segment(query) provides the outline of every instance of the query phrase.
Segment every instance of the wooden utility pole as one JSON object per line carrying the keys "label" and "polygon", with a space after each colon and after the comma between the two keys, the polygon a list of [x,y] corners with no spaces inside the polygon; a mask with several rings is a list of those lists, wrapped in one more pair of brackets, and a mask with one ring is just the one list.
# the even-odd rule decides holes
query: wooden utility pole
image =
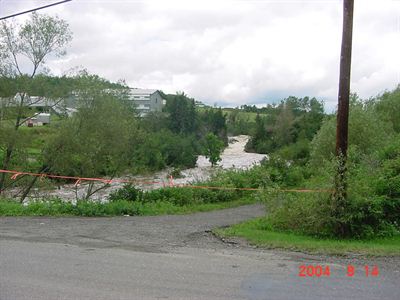
{"label": "wooden utility pole", "polygon": [[[343,24],[342,39],[340,63],[339,91],[338,96],[337,126],[336,137],[336,154],[338,162],[338,166],[335,184],[335,201],[334,210],[336,215],[342,213],[345,207],[347,197],[346,168],[348,141],[348,128],[349,108],[350,86],[351,57],[352,49],[353,12],[354,6],[354,0],[343,0]],[[340,234],[345,234],[344,228],[338,228]]]}

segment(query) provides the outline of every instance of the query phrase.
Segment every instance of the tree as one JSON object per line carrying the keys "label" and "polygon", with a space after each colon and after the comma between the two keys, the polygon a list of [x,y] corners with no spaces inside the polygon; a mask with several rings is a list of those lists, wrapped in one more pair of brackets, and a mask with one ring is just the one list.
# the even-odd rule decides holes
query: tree
{"label": "tree", "polygon": [[[85,94],[85,101],[81,103],[76,114],[63,122],[57,134],[45,149],[44,155],[45,159],[44,164],[47,168],[58,174],[80,177],[100,177],[107,176],[112,178],[128,169],[137,136],[137,122],[124,102],[112,95],[104,91],[98,91],[94,94]],[[89,182],[84,198],[88,198],[99,190],[108,186],[107,182],[99,186]]]}
{"label": "tree", "polygon": [[[2,103],[2,107],[1,130],[7,130],[7,139],[3,140],[1,145],[3,154],[1,165],[2,169],[8,169],[12,161],[14,153],[18,150],[18,141],[19,129],[26,121],[35,116],[35,114],[26,109],[33,103],[28,103],[28,95],[32,80],[38,73],[45,64],[45,60],[49,55],[53,54],[57,56],[61,56],[65,54],[65,46],[72,39],[72,35],[66,22],[58,18],[32,13],[30,18],[24,24],[18,25],[5,21],[0,24],[0,75],[15,79],[15,84],[8,89],[8,100]],[[0,177],[0,194],[3,189],[5,182],[5,175],[3,172]],[[27,59],[30,64],[30,69],[26,69],[24,63]],[[18,93],[18,98],[11,97]],[[47,171],[42,168],[38,171]]]}
{"label": "tree", "polygon": [[195,132],[197,128],[198,120],[197,112],[196,112],[194,99],[190,99],[183,93],[176,93],[178,94],[168,97],[165,109],[168,114],[168,121],[170,130],[175,133],[182,134],[191,134]]}
{"label": "tree", "polygon": [[[36,13],[32,13],[30,19],[24,24],[17,26],[13,23],[3,21],[0,28],[1,40],[0,45],[2,63],[1,68],[3,75],[17,75],[22,76],[27,74],[34,78],[40,67],[44,65],[46,57],[51,54],[55,54],[57,56],[61,56],[65,54],[64,48],[68,42],[72,39],[72,35],[66,22],[58,18],[45,15],[40,15]],[[31,63],[31,70],[27,72],[22,69],[21,60],[22,56],[26,57]]]}
{"label": "tree", "polygon": [[279,147],[290,144],[294,139],[293,135],[294,133],[294,116],[292,106],[285,104],[280,108],[280,112],[275,123],[273,131],[275,132],[273,137],[276,144]]}
{"label": "tree", "polygon": [[267,138],[267,132],[265,126],[265,120],[257,113],[255,121],[256,125],[255,126],[255,130],[253,139],[256,141],[261,141]]}
{"label": "tree", "polygon": [[201,112],[200,123],[201,135],[204,136],[209,132],[213,133],[227,145],[228,143],[227,133],[226,116],[223,112],[221,108],[214,108],[206,109],[202,114]]}
{"label": "tree", "polygon": [[[390,112],[393,108],[388,106],[383,112],[380,104],[385,101],[385,95],[380,98],[376,99],[374,105],[368,105],[354,93],[350,96],[349,119],[349,145],[350,149],[355,149],[363,156],[368,155],[381,149],[394,137],[395,133],[393,129],[393,123],[383,117],[386,113],[386,111]],[[317,134],[314,137],[311,147],[311,165],[315,167],[320,168],[324,163],[324,161],[329,161],[335,153],[335,129],[336,119],[332,116],[326,118]]]}
{"label": "tree", "polygon": [[205,138],[205,155],[209,160],[213,167],[214,166],[220,161],[221,161],[221,154],[223,150],[224,146],[224,144],[216,135],[212,133],[208,133]]}
{"label": "tree", "polygon": [[392,91],[388,91],[382,94],[379,98],[380,102],[377,102],[377,111],[381,114],[383,119],[390,121],[393,125],[394,130],[398,133],[400,133],[400,113],[399,115],[400,107],[400,84]]}

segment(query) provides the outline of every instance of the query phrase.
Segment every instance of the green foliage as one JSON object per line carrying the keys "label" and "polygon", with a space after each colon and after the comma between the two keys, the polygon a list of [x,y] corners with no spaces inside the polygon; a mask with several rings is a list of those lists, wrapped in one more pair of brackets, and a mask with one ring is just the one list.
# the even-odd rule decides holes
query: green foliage
{"label": "green foliage", "polygon": [[107,175],[112,176],[116,175],[127,169],[127,162],[130,158],[132,144],[135,140],[137,129],[136,131],[135,120],[132,115],[123,103],[111,95],[99,91],[95,94],[90,94],[91,97],[85,98],[86,102],[81,104],[76,114],[72,117],[64,121],[59,129],[59,133],[51,142],[45,150],[46,164],[55,172],[59,174],[82,177],[94,177]]}
{"label": "green foliage", "polygon": [[252,199],[240,199],[235,201],[211,203],[192,204],[185,206],[179,206],[172,203],[163,201],[149,202],[118,200],[106,203],[93,202],[89,201],[79,201],[75,204],[68,202],[64,202],[58,199],[32,202],[27,205],[20,204],[14,201],[0,200],[0,216],[78,216],[93,217],[147,215],[176,214],[186,214],[201,211],[207,211],[232,207],[254,203]]}
{"label": "green foliage", "polygon": [[350,194],[348,203],[343,213],[338,216],[332,215],[331,204],[331,196],[325,193],[305,194],[297,193],[295,194],[277,194],[267,200],[268,214],[267,219],[272,229],[280,231],[285,231],[320,237],[336,237],[338,223],[345,229],[345,238],[361,238],[368,239],[379,236],[392,236],[399,233],[399,228],[396,224],[392,224],[386,220],[386,216],[384,210],[385,204],[383,199],[375,197],[372,198],[360,197],[356,194]]}
{"label": "green foliage", "polygon": [[251,133],[254,129],[254,120],[253,115],[255,115],[255,113],[247,113],[237,108],[235,109],[226,109],[224,110],[226,114],[227,132],[232,136],[245,134],[246,135],[250,135]]}
{"label": "green foliage", "polygon": [[[348,161],[348,187],[347,200],[340,211],[334,211],[334,198],[330,193],[302,194],[284,194],[280,193],[267,197],[268,215],[267,220],[275,230],[281,230],[322,237],[333,237],[337,236],[339,228],[341,237],[352,238],[371,238],[379,236],[392,236],[400,233],[400,186],[399,182],[400,174],[399,159],[400,139],[398,136],[380,151],[368,154],[355,147],[350,149]],[[326,173],[319,170],[307,183],[319,187],[332,187],[333,177],[336,167],[335,160],[323,164]]]}
{"label": "green foliage", "polygon": [[110,194],[108,198],[111,201],[125,200],[128,201],[142,201],[143,199],[143,191],[134,187],[133,185],[129,184],[128,184],[123,187],[111,193]]}
{"label": "green foliage", "polygon": [[221,154],[223,150],[224,145],[222,141],[215,135],[212,133],[208,133],[205,138],[204,146],[205,154],[205,155],[209,160],[213,167],[214,166],[220,161],[221,161]]}
{"label": "green foliage", "polygon": [[168,130],[164,129],[158,132],[154,132],[146,133],[140,137],[140,141],[134,151],[133,160],[133,165],[140,169],[142,168],[154,171],[155,170],[160,170],[167,166],[174,167],[184,167],[189,168],[195,166],[197,158],[196,152],[196,147],[193,136],[183,136],[175,134]]}
{"label": "green foliage", "polygon": [[[26,100],[28,99],[27,92],[33,87],[32,82],[35,76],[43,66],[45,62],[45,58],[52,54],[60,56],[65,53],[65,47],[72,38],[72,35],[66,22],[55,17],[40,15],[35,12],[22,24],[17,26],[16,24],[4,20],[0,25],[0,71],[2,88],[0,88],[1,96],[7,96],[0,100],[1,109],[0,116],[0,128],[2,132],[0,139],[0,149],[2,154],[1,169],[8,169],[19,163],[19,159],[23,157],[27,159],[26,154],[22,156],[19,154],[29,152],[26,148],[26,141],[23,139],[19,129],[28,119],[35,115],[32,111],[31,104]],[[0,193],[8,184],[4,173],[0,175]],[[26,195],[32,186],[30,183],[22,194],[22,200]],[[18,92],[18,97],[12,97]],[[29,69],[29,73],[24,72]],[[43,171],[43,167],[38,170]]]}
{"label": "green foliage", "polygon": [[383,212],[387,222],[389,222],[400,228],[400,135],[398,135],[394,142],[390,144],[380,153],[381,163],[380,169],[376,176],[377,176],[375,187],[375,191],[377,195],[383,198]]}
{"label": "green foliage", "polygon": [[[350,103],[349,126],[349,147],[358,149],[361,154],[369,154],[381,148],[389,141],[393,138],[394,133],[392,125],[386,121],[382,119],[381,115],[377,112],[375,105],[369,105],[360,100],[356,95],[352,95]],[[330,160],[335,152],[336,118],[331,117],[325,119],[321,129],[312,141],[311,152],[311,162],[313,166],[319,168],[325,160]]]}
{"label": "green foliage", "polygon": [[146,203],[165,202],[172,203],[173,205],[182,206],[194,205],[208,203],[215,203],[235,201],[243,197],[243,193],[236,191],[231,191],[200,188],[180,187],[164,188],[152,190],[144,192],[133,187],[129,186],[125,186],[110,195],[109,200],[112,201],[124,200],[129,201],[133,201]]}
{"label": "green foliage", "polygon": [[[251,178],[256,175],[260,178],[265,178],[264,186],[269,185],[270,189],[266,189],[267,193],[257,193],[258,197],[265,199],[268,212],[262,230],[271,231],[280,231],[318,237],[369,239],[379,237],[396,236],[400,234],[400,138],[393,128],[392,117],[398,117],[389,113],[390,107],[380,104],[388,99],[397,99],[397,88],[393,96],[389,93],[382,97],[368,102],[363,102],[354,94],[351,99],[350,120],[350,144],[347,161],[348,183],[347,199],[338,211],[332,192],[297,193],[281,191],[286,187],[291,188],[332,189],[338,162],[333,156],[335,144],[335,118],[328,116],[312,143],[310,152],[309,138],[299,130],[300,126],[292,126],[298,134],[293,135],[296,141],[277,148],[278,150],[260,165],[239,175],[226,174],[236,185],[251,184],[246,178]],[[259,128],[267,128],[267,120],[262,121],[258,117]],[[293,115],[297,118],[301,115],[300,111],[292,110]],[[256,135],[266,134],[260,131]],[[290,106],[291,99],[285,106]]]}
{"label": "green foliage", "polygon": [[326,194],[320,193],[289,193],[277,191],[271,193],[266,199],[266,204],[268,212],[267,219],[271,229],[282,231],[294,232],[316,236],[329,236],[330,232],[328,224],[329,220],[329,213],[326,205],[320,205],[326,203]]}
{"label": "green foliage", "polygon": [[388,91],[384,93],[372,101],[376,103],[376,110],[385,121],[392,124],[393,128],[396,133],[400,133],[400,113],[399,115],[400,107],[400,84],[397,88],[392,91]]}
{"label": "green foliage", "polygon": [[272,138],[272,128],[266,128],[266,119],[257,114],[255,121],[255,126],[254,131],[249,141],[246,145],[246,151],[254,151],[258,153],[269,153],[271,150],[276,148],[275,142]]}
{"label": "green foliage", "polygon": [[23,76],[20,58],[24,56],[29,60],[32,65],[32,71],[30,76],[33,77],[44,62],[45,57],[52,53],[60,56],[66,53],[64,48],[72,38],[72,34],[67,23],[63,20],[51,16],[38,14],[35,11],[26,22],[18,26],[13,23],[5,21],[1,22],[0,32],[1,68],[2,74],[15,75]]}
{"label": "green foliage", "polygon": [[277,151],[277,154],[284,159],[288,161],[295,162],[299,165],[305,165],[308,163],[310,155],[310,141],[306,139],[302,139],[294,143],[283,147]]}
{"label": "green foliage", "polygon": [[202,136],[207,136],[208,132],[213,134],[223,141],[226,146],[228,142],[227,133],[226,116],[223,112],[221,108],[211,108],[205,110],[200,116],[200,127]]}
{"label": "green foliage", "polygon": [[[304,152],[305,141],[310,141],[314,136],[321,126],[324,115],[323,104],[314,98],[311,99],[307,97],[301,98],[297,98],[292,96],[285,99],[276,107],[270,106],[267,108],[269,113],[267,117],[261,117],[261,115],[257,114],[254,131],[251,136],[251,138],[246,146],[246,151],[253,151],[259,153],[272,153],[284,147],[289,147],[294,143],[299,143],[298,148],[303,147]],[[298,155],[300,159],[304,159],[309,153],[300,154],[297,149],[293,151],[294,156],[287,159],[295,160]],[[287,151],[286,156],[291,153],[291,151]]]}
{"label": "green foliage", "polygon": [[203,110],[199,113],[195,108],[195,102],[182,93],[175,95],[165,95],[167,102],[164,113],[160,114],[150,114],[138,122],[145,133],[141,139],[141,146],[138,146],[133,157],[134,164],[138,170],[146,169],[151,171],[158,170],[166,167],[189,168],[194,167],[196,163],[198,155],[203,153],[203,148],[201,144],[208,132],[213,133],[227,144],[226,116],[223,114],[222,109],[209,109]]}
{"label": "green foliage", "polygon": [[174,168],[169,172],[168,176],[172,176],[174,178],[184,178],[184,175],[180,172],[183,171],[179,168]]}
{"label": "green foliage", "polygon": [[190,99],[183,93],[175,95],[168,97],[166,104],[165,110],[169,115],[168,119],[169,125],[170,130],[175,133],[180,134],[190,134],[195,133],[198,125],[198,117],[196,112],[194,99]]}
{"label": "green foliage", "polygon": [[234,236],[245,238],[252,244],[260,247],[275,248],[281,248],[293,251],[293,250],[305,252],[346,256],[350,253],[372,256],[381,256],[400,255],[400,236],[384,238],[375,238],[371,240],[356,240],[352,239],[342,240],[335,238],[330,239],[310,236],[297,233],[279,231],[273,230],[269,220],[265,218],[260,218],[238,224],[228,228],[216,229],[214,232],[220,236],[227,238]]}

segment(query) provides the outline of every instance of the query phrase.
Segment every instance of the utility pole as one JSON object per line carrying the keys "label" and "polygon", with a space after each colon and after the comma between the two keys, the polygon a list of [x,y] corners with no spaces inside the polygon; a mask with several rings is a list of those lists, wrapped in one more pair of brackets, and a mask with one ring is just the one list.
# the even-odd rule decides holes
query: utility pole
{"label": "utility pole", "polygon": [[[352,47],[353,14],[354,6],[354,0],[343,0],[343,25],[341,51],[340,64],[339,89],[338,96],[337,126],[336,135],[336,154],[338,165],[335,181],[334,206],[334,215],[338,217],[343,213],[347,200],[346,166],[348,142],[348,128],[349,108],[350,86],[351,59]],[[346,229],[340,224],[338,224],[337,233],[341,235],[346,235]]]}

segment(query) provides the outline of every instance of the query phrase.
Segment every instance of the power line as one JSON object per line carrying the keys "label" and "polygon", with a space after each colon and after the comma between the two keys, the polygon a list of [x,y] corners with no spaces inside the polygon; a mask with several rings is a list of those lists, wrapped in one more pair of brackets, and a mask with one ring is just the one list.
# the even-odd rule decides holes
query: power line
{"label": "power line", "polygon": [[57,5],[68,2],[73,1],[71,0],[65,0],[61,1],[47,5],[32,9],[18,13],[17,13],[3,17],[0,18],[0,20],[4,20],[13,17],[28,13],[36,11],[42,9]]}

